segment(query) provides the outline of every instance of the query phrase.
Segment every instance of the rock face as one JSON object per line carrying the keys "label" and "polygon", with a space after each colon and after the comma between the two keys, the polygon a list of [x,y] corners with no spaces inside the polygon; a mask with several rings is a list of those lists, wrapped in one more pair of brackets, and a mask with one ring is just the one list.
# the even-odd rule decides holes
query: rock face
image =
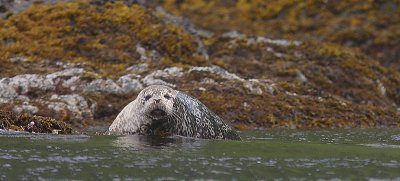
{"label": "rock face", "polygon": [[[26,5],[18,5],[18,1],[8,1],[0,7],[14,12],[0,19],[0,103],[2,110],[29,116],[38,115],[50,117],[71,124],[76,130],[94,126],[102,126],[106,128],[126,104],[134,99],[137,93],[147,85],[162,84],[190,93],[223,118],[237,128],[259,128],[282,127],[296,128],[325,127],[398,127],[400,118],[400,73],[381,60],[378,52],[380,48],[374,50],[375,38],[372,45],[363,43],[349,45],[344,42],[315,37],[312,30],[302,28],[309,27],[306,22],[300,22],[295,30],[282,29],[287,25],[280,22],[292,20],[283,10],[271,15],[254,14],[233,20],[228,24],[215,13],[222,7],[217,3],[200,12],[210,12],[203,16],[210,21],[212,27],[204,25],[192,11],[203,7],[195,1],[191,9],[185,9],[187,1],[173,4],[152,2],[114,2],[110,1],[35,3],[30,7]],[[257,23],[263,21],[278,22],[280,28],[271,30]],[[367,7],[360,4],[345,1],[345,7]],[[226,12],[235,12],[235,3],[226,5]],[[325,24],[314,23],[315,29],[326,30]],[[389,43],[384,45],[390,50],[398,50]],[[360,37],[361,42],[369,41],[368,36]],[[248,6],[257,11],[257,6],[249,2]],[[399,23],[394,17],[392,27]],[[359,12],[363,16],[369,9]],[[291,32],[297,36],[285,36]],[[248,26],[237,26],[241,22]],[[322,33],[322,37],[333,35]],[[30,5],[33,1],[23,1]],[[349,47],[359,47],[361,51]],[[282,14],[283,19],[275,16]],[[372,6],[371,12],[377,12]],[[390,30],[389,35],[396,34]],[[236,17],[235,13],[228,16]]]}

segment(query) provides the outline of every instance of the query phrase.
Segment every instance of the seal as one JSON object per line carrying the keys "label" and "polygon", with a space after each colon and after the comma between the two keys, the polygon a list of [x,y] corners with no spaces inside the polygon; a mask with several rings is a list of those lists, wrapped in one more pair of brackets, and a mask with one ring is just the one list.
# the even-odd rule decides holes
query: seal
{"label": "seal", "polygon": [[233,129],[218,116],[198,100],[190,95],[181,91],[176,90],[164,85],[152,85],[142,90],[138,95],[136,99],[123,108],[111,125],[108,130],[108,134],[118,134],[116,135],[133,134],[155,136],[167,136],[176,135],[206,139],[228,139],[239,140],[241,139],[237,132]]}

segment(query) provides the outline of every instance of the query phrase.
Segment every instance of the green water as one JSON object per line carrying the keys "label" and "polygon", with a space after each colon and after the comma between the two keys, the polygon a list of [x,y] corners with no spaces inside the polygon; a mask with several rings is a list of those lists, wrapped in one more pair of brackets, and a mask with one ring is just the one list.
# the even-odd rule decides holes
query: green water
{"label": "green water", "polygon": [[351,129],[345,130],[335,129],[333,130],[274,130],[241,132],[244,141],[204,140],[181,138],[171,138],[159,139],[136,136],[115,137],[111,136],[102,136],[31,134],[12,133],[0,131],[0,180],[96,180],[100,178],[106,180],[230,180],[355,180],[400,180],[400,129]]}

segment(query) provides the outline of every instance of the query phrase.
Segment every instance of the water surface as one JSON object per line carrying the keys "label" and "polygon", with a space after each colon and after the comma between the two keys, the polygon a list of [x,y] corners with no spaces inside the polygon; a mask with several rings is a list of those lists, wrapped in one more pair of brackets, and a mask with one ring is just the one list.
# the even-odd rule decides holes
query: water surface
{"label": "water surface", "polygon": [[295,130],[275,129],[262,131],[250,131],[242,132],[243,141],[210,140],[193,139],[180,137],[168,138],[151,138],[139,136],[100,136],[66,135],[14,133],[0,131],[0,180],[92,180],[98,178],[110,180],[178,180],[198,179],[229,180],[376,180],[400,180],[400,129],[356,129],[308,130]]}

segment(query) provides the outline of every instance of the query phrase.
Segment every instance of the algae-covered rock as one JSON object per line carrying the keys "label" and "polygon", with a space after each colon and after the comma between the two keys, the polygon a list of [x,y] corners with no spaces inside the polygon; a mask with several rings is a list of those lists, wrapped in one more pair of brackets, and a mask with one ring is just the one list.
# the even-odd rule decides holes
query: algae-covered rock
{"label": "algae-covered rock", "polygon": [[33,61],[40,61],[44,59],[57,60],[67,60],[86,63],[105,75],[110,76],[140,61],[139,57],[143,55],[143,51],[138,51],[136,45],[140,45],[149,52],[156,51],[162,58],[151,62],[156,64],[164,61],[183,62],[187,61],[197,54],[197,44],[191,35],[178,27],[164,22],[142,7],[137,5],[127,6],[121,2],[109,3],[102,5],[97,5],[86,2],[67,3],[61,2],[54,5],[41,4],[37,3],[18,14],[10,17],[0,24],[0,59],[3,64],[10,64],[7,59],[17,56],[24,56]]}
{"label": "algae-covered rock", "polygon": [[373,57],[388,66],[394,66],[400,71],[400,30],[400,1],[380,1],[350,0],[332,1],[310,0],[304,1],[282,0],[265,1],[265,0],[210,1],[206,0],[166,0],[164,1],[159,1],[166,10],[176,15],[186,17],[194,24],[206,30],[216,33],[223,33],[236,30],[248,34],[255,34],[261,36],[266,36],[272,38],[285,38],[301,40],[317,40],[323,42],[331,42],[340,44],[347,47],[357,47],[367,54]]}
{"label": "algae-covered rock", "polygon": [[400,83],[400,76],[399,72],[386,68],[367,56],[356,50],[342,47],[335,44],[315,42],[311,41],[310,42],[270,41],[256,41],[260,38],[255,38],[251,36],[241,35],[242,36],[225,37],[227,36],[218,37],[211,46],[213,51],[209,52],[210,58],[227,69],[246,77],[255,78],[272,78],[282,83],[285,81],[293,86],[284,86],[287,88],[291,87],[288,91],[294,91],[299,94],[311,94],[307,92],[325,92],[337,95],[354,103],[367,104],[371,104],[386,107],[394,106],[400,104],[400,90],[398,86]]}
{"label": "algae-covered rock", "polygon": [[25,114],[17,115],[11,112],[0,110],[0,129],[9,129],[17,131],[23,131],[39,133],[48,133],[67,134],[71,134],[72,130],[70,126],[63,122],[58,121],[54,119],[48,117],[36,116],[30,116]]}
{"label": "algae-covered rock", "polygon": [[[276,127],[297,128],[334,127],[400,127],[400,73],[387,65],[395,60],[397,55],[385,62],[381,52],[397,50],[396,38],[385,39],[378,29],[388,28],[384,37],[396,37],[397,17],[393,18],[390,24],[382,21],[387,15],[377,13],[396,5],[397,3],[365,1],[345,1],[335,4],[330,1],[272,1],[266,4],[266,1],[190,1],[148,1],[137,4],[126,1],[90,1],[62,2],[54,4],[35,3],[30,7],[0,21],[0,103],[4,110],[14,111],[10,115],[20,114],[26,115],[23,120],[35,120],[40,118],[31,115],[39,115],[70,123],[74,129],[85,129],[92,126],[107,127],[123,107],[135,98],[140,89],[153,84],[165,84],[190,93],[223,118],[238,128],[265,128]],[[1,124],[29,131],[26,121],[16,127],[5,121]],[[3,116],[4,120],[17,120],[10,116]],[[384,47],[374,49],[380,42]]]}

